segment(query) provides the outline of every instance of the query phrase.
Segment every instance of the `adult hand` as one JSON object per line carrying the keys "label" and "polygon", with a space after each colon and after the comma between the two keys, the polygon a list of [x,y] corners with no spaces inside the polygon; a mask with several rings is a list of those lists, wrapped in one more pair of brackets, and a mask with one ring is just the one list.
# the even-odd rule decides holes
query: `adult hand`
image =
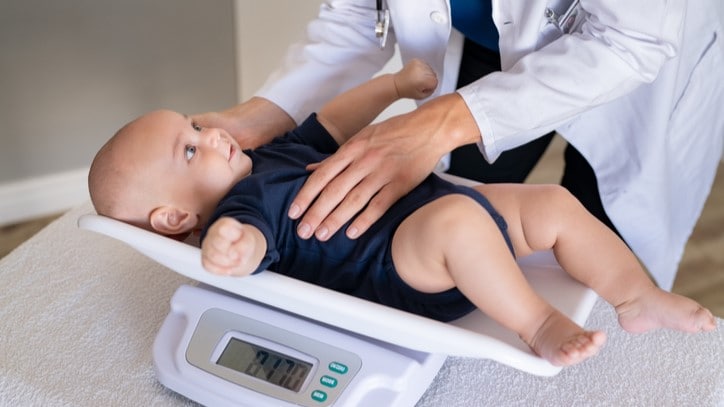
{"label": "adult hand", "polygon": [[288,114],[277,105],[266,99],[258,97],[252,97],[247,101],[221,112],[208,112],[191,116],[195,123],[203,127],[214,127],[223,128],[232,135],[243,148],[255,148],[270,141],[275,137],[283,134],[295,127],[295,122]]}
{"label": "adult hand", "polygon": [[441,157],[456,147],[480,140],[479,131],[465,103],[457,93],[439,97],[410,112],[367,127],[353,137],[334,154],[322,162],[309,168],[314,170],[292,203],[288,215],[294,220],[303,215],[297,230],[299,236],[306,239],[313,235],[321,241],[327,240],[346,222],[356,217],[345,232],[348,237],[354,239],[363,233],[388,210],[392,204],[415,187],[430,174]]}

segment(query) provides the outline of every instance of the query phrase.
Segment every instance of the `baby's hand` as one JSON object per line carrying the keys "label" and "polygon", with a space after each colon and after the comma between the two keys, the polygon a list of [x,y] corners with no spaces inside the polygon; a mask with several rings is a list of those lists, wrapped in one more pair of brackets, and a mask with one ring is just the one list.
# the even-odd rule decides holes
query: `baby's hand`
{"label": "baby's hand", "polygon": [[394,81],[399,97],[404,98],[423,99],[431,95],[437,86],[438,82],[437,76],[431,67],[420,59],[412,59],[398,72],[394,74]]}
{"label": "baby's hand", "polygon": [[258,267],[266,249],[266,243],[259,230],[252,226],[243,224],[232,218],[224,217],[216,221],[209,229],[207,235],[202,243],[202,265],[209,272],[220,275],[244,276],[253,272]]}

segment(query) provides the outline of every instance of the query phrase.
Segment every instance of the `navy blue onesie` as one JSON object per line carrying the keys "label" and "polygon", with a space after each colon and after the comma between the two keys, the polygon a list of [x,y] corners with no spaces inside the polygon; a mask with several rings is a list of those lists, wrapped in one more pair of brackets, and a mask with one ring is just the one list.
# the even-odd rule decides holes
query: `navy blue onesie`
{"label": "navy blue onesie", "polygon": [[202,240],[212,222],[223,216],[232,217],[243,223],[256,226],[266,237],[268,248],[265,256],[256,273],[266,269],[311,283],[406,311],[443,321],[453,320],[463,316],[476,308],[456,288],[433,294],[419,292],[402,281],[393,267],[391,244],[394,232],[404,219],[417,209],[439,197],[455,193],[470,196],[491,214],[510,247],[506,223],[482,195],[470,188],[456,185],[431,175],[421,184],[391,207],[384,216],[356,240],[348,239],[343,232],[338,232],[325,243],[313,238],[304,241],[296,235],[298,221],[289,219],[287,215],[288,208],[310,173],[305,168],[307,164],[318,162],[337,150],[338,145],[313,114],[294,130],[257,149],[245,151],[252,161],[252,173],[235,185],[219,204],[202,235]]}

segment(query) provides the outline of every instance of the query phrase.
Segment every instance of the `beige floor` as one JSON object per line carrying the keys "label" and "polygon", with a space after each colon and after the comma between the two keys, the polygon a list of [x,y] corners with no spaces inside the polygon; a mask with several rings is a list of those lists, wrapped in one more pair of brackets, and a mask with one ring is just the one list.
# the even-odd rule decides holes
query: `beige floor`
{"label": "beige floor", "polygon": [[[673,291],[693,298],[712,310],[719,317],[724,318],[724,163],[719,168],[715,183],[702,215],[687,246],[674,287]],[[53,215],[19,224],[0,228],[0,258],[3,257],[54,219],[60,215]],[[529,182],[538,183],[555,182],[559,180],[562,169],[562,153],[564,144],[560,139],[556,139],[531,175]]]}

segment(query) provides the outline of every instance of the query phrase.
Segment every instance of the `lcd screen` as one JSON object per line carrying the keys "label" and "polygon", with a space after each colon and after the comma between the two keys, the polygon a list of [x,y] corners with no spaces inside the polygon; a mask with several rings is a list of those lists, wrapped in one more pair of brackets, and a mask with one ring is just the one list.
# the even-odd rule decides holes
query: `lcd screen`
{"label": "lcd screen", "polygon": [[270,349],[232,337],[227,344],[216,363],[220,365],[298,393],[312,368],[312,364]]}

